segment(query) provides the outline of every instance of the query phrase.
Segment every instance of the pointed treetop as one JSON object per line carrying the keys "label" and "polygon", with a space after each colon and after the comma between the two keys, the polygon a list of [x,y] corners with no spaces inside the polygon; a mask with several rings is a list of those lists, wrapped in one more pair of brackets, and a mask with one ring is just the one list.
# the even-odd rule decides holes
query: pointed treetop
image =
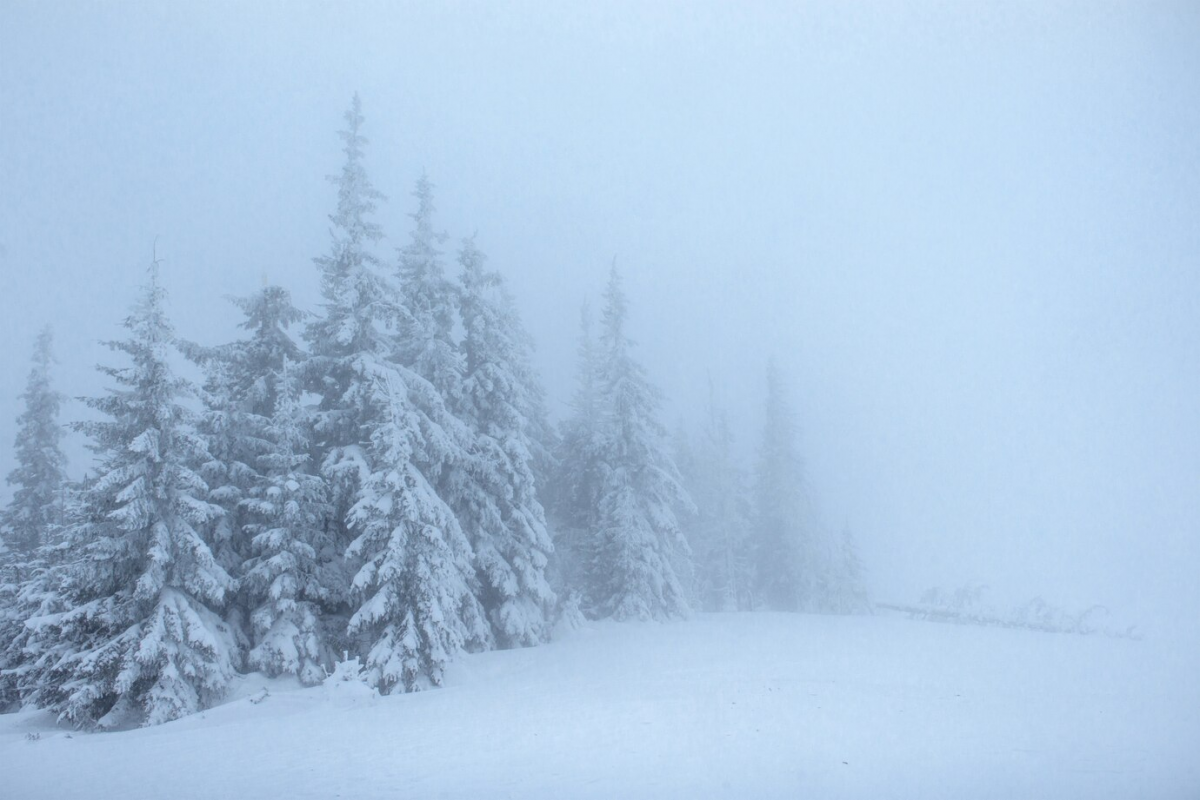
{"label": "pointed treetop", "polygon": [[379,225],[366,218],[376,210],[377,202],[386,199],[370,182],[363,165],[364,149],[369,142],[361,133],[363,119],[359,97],[356,92],[352,100],[350,109],[345,113],[346,128],[338,133],[343,142],[346,159],[341,175],[327,178],[340,187],[337,211],[330,218],[336,227],[343,232],[352,244],[359,245],[364,241],[378,241],[383,235]]}
{"label": "pointed treetop", "polygon": [[255,332],[261,335],[273,331],[279,327],[287,327],[300,321],[309,315],[295,307],[292,303],[290,292],[282,287],[265,283],[258,292],[246,297],[227,296],[227,299],[245,313],[245,318],[237,325],[242,329]]}
{"label": "pointed treetop", "polygon": [[347,127],[338,134],[345,143],[344,151],[349,160],[356,160],[362,156],[362,147],[370,142],[360,133],[364,120],[361,110],[361,103],[359,95],[356,91],[352,96],[351,105],[343,115]]}
{"label": "pointed treetop", "polygon": [[21,395],[26,410],[17,419],[18,431],[12,450],[18,465],[7,477],[7,484],[17,487],[7,509],[0,510],[0,545],[7,543],[9,550],[26,557],[31,556],[39,544],[49,540],[60,518],[56,510],[59,489],[65,479],[65,458],[60,450],[61,431],[57,419],[63,397],[50,386],[49,368],[53,361],[51,328],[47,324],[37,336],[33,353],[33,367],[29,374],[25,391]]}
{"label": "pointed treetop", "polygon": [[628,313],[628,306],[627,299],[621,284],[621,278],[616,266],[616,261],[614,257],[607,286],[604,294],[605,304],[603,314],[604,337],[608,341],[610,348],[622,348],[631,343],[624,337],[624,326]]}
{"label": "pointed treetop", "polygon": [[[160,263],[155,246],[155,251],[147,271],[147,278],[140,297],[135,303],[131,313],[123,323],[126,328],[136,333],[140,346],[154,348],[173,342],[174,334],[173,328],[166,316],[165,308],[167,293],[160,281]],[[125,343],[110,342],[108,346],[127,350],[135,345],[131,342]]]}
{"label": "pointed treetop", "polygon": [[427,172],[423,169],[417,181],[412,194],[418,201],[417,209],[409,214],[416,224],[420,232],[432,236],[432,218],[436,209],[433,198],[433,191],[435,187],[430,180]]}
{"label": "pointed treetop", "polygon": [[53,354],[53,329],[51,324],[45,324],[39,332],[35,342],[33,362],[37,368],[44,370],[57,361]]}
{"label": "pointed treetop", "polygon": [[500,285],[501,279],[498,273],[485,271],[486,256],[478,247],[476,243],[476,234],[464,239],[459,254],[459,262],[463,269],[461,280],[466,290],[481,292],[489,288]]}
{"label": "pointed treetop", "polygon": [[409,242],[399,249],[400,260],[398,265],[401,283],[407,286],[410,293],[417,284],[423,287],[416,290],[419,294],[429,291],[433,285],[445,281],[437,247],[447,236],[434,230],[433,219],[436,209],[433,196],[434,184],[430,181],[427,173],[423,170],[412,193],[417,200],[417,208],[408,215],[415,222]]}

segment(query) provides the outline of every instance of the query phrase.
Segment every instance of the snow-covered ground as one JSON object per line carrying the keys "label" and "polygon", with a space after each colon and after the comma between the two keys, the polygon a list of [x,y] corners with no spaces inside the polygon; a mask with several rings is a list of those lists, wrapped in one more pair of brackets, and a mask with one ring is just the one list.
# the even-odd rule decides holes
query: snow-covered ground
{"label": "snow-covered ground", "polygon": [[0,798],[31,798],[239,798],[688,798],[1056,798],[1200,798],[1200,697],[1194,651],[1160,639],[1137,641],[924,623],[895,616],[707,615],[679,624],[595,624],[537,649],[480,654],[459,661],[442,690],[385,698],[373,697],[364,687],[303,689],[251,675],[225,706],[157,728],[91,735],[56,728],[45,713],[0,716]]}

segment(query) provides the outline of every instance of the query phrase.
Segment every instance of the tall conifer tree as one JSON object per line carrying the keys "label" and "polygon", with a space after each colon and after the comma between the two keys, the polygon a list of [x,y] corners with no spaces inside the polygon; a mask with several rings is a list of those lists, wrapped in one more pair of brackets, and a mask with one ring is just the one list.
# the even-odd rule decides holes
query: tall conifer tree
{"label": "tall conifer tree", "polygon": [[676,509],[693,507],[666,446],[664,430],[657,419],[658,395],[631,354],[632,343],[625,332],[628,315],[626,298],[614,266],[606,292],[601,334],[597,397],[601,408],[598,447],[599,488],[588,581],[593,614],[621,619],[662,619],[687,616],[690,611],[680,572],[690,567],[690,550],[677,522]]}
{"label": "tall conifer tree", "polygon": [[46,563],[44,547],[59,542],[65,518],[66,484],[65,459],[60,446],[62,432],[58,419],[62,398],[51,386],[49,374],[53,360],[51,331],[48,325],[39,334],[35,343],[32,366],[23,394],[24,410],[20,416],[14,450],[17,466],[7,477],[9,485],[16,487],[10,503],[0,514],[0,711],[13,706],[18,700],[20,677],[16,673],[29,657],[23,625],[25,617],[38,612],[53,610],[53,606],[42,607],[37,600],[42,594],[41,579]]}
{"label": "tall conifer tree", "polygon": [[464,333],[463,348],[466,370],[460,404],[462,419],[474,433],[469,486],[464,487],[457,510],[460,520],[473,546],[483,605],[488,612],[496,639],[503,646],[532,645],[548,636],[548,617],[555,600],[544,573],[552,548],[532,469],[531,418],[538,400],[528,365],[529,340],[499,274],[483,270],[484,258],[471,239],[466,241],[460,254],[461,273],[460,304]]}
{"label": "tall conifer tree", "polygon": [[[378,272],[379,262],[372,248],[382,237],[382,230],[372,217],[383,195],[375,189],[366,173],[364,123],[360,101],[356,93],[344,117],[346,127],[339,133],[343,143],[344,162],[340,174],[328,177],[337,187],[336,212],[330,216],[330,253],[313,259],[321,274],[321,312],[308,323],[303,334],[309,346],[309,357],[304,367],[305,384],[321,398],[313,416],[313,466],[328,484],[329,517],[326,523],[335,546],[344,550],[355,537],[347,518],[366,470],[365,447],[376,410],[372,399],[374,375],[381,369],[392,346],[386,327],[394,290]],[[332,601],[350,613],[349,574],[335,586],[328,587],[333,593]]]}
{"label": "tall conifer tree", "polygon": [[810,610],[815,602],[815,568],[811,536],[811,517],[802,464],[798,451],[795,423],[782,378],[773,360],[767,370],[766,418],[760,450],[755,489],[756,503],[754,526],[755,582],[759,602],[774,610]]}
{"label": "tall conifer tree", "polygon": [[831,590],[826,604],[829,611],[843,614],[870,613],[871,606],[863,575],[864,570],[857,548],[855,538],[850,527],[846,523],[834,544],[831,562]]}
{"label": "tall conifer tree", "polygon": [[8,552],[7,559],[15,568],[31,562],[40,546],[53,538],[63,519],[63,493],[66,461],[61,449],[62,430],[58,420],[62,397],[51,386],[49,372],[53,362],[51,330],[47,325],[36,338],[32,365],[22,397],[25,407],[17,422],[18,431],[13,452],[18,465],[7,477],[8,484],[15,487],[11,502],[0,516],[0,538]]}
{"label": "tall conifer tree", "polygon": [[[483,646],[491,641],[486,619],[469,585],[475,580],[469,544],[436,487],[448,464],[461,460],[463,444],[471,439],[465,427],[449,413],[437,387],[405,363],[414,319],[422,319],[381,275],[371,248],[382,232],[370,218],[381,195],[370,185],[363,163],[362,116],[357,96],[346,116],[345,165],[337,182],[339,194],[331,255],[315,260],[322,271],[323,315],[305,330],[311,347],[309,384],[322,395],[315,428],[322,473],[330,485],[334,540],[344,542],[349,583],[346,596],[350,645],[365,656],[368,680],[385,692],[397,686],[409,690],[440,682],[444,665],[462,646]],[[388,327],[399,328],[399,340]]]}
{"label": "tall conifer tree", "polygon": [[598,389],[599,365],[590,309],[586,303],[580,309],[580,329],[577,353],[576,389],[571,404],[571,414],[562,424],[557,446],[557,469],[547,486],[548,507],[553,524],[555,549],[551,569],[555,587],[562,593],[591,594],[585,584],[589,573],[586,568],[592,549],[592,533],[595,529],[599,497],[600,466],[599,462],[600,420]]}
{"label": "tall conifer tree", "polygon": [[25,623],[33,632],[33,650],[42,653],[33,700],[77,724],[108,726],[132,717],[150,724],[174,719],[210,705],[221,696],[234,671],[234,647],[229,630],[217,614],[234,582],[215,559],[200,532],[221,510],[204,499],[209,490],[195,468],[207,458],[203,440],[190,430],[191,416],[180,401],[192,391],[188,383],[173,376],[169,362],[174,337],[165,313],[165,295],[154,263],[143,296],[125,322],[130,337],[109,344],[130,359],[129,367],[101,368],[118,385],[107,395],[85,401],[108,419],[80,423],[77,427],[91,437],[100,463],[97,479],[83,490],[80,519],[68,533],[71,557],[55,567],[54,589],[61,594],[62,611]]}
{"label": "tall conifer tree", "polygon": [[734,460],[732,435],[725,415],[710,405],[709,418],[683,470],[687,487],[697,506],[697,513],[687,518],[686,531],[695,557],[698,591],[705,608],[712,611],[749,610],[753,605],[753,565],[750,536],[751,503],[744,476]]}

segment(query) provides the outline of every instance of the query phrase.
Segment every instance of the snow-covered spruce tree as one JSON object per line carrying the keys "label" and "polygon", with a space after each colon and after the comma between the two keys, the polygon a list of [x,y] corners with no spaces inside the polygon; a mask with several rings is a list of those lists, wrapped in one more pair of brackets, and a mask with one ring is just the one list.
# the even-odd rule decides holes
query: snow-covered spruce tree
{"label": "snow-covered spruce tree", "polygon": [[241,504],[248,519],[245,532],[250,536],[251,554],[246,562],[241,588],[249,609],[254,644],[247,657],[249,665],[270,675],[295,674],[304,684],[316,684],[325,678],[325,665],[334,663],[322,625],[323,607],[332,597],[323,572],[339,556],[325,527],[328,516],[327,487],[323,479],[307,470],[309,455],[308,420],[300,401],[301,387],[286,357],[272,381],[275,408],[264,433],[266,448],[255,460],[260,477]]}
{"label": "snow-covered spruce tree", "polygon": [[690,496],[696,500],[697,513],[686,518],[685,532],[694,554],[698,589],[704,608],[711,611],[751,610],[753,603],[753,562],[750,547],[750,523],[751,505],[745,479],[734,459],[732,437],[725,415],[712,406],[705,428],[690,452],[687,464],[681,467]]}
{"label": "snow-covered spruce tree", "polygon": [[21,644],[17,642],[23,628],[23,616],[18,606],[18,596],[24,576],[24,561],[18,567],[12,563],[13,555],[0,536],[0,714],[16,710],[19,700],[16,675],[12,672],[24,661]]}
{"label": "snow-covered spruce tree", "polygon": [[[677,568],[677,576],[684,591],[688,608],[702,610],[706,609],[700,586],[700,566],[697,557],[703,551],[697,550],[693,537],[699,517],[699,508],[694,503],[690,506],[679,505],[675,508],[677,525],[684,540],[688,543],[689,559],[681,563],[677,556],[673,561]],[[676,467],[679,482],[688,498],[692,497],[692,478],[695,465],[690,437],[681,418],[677,422],[674,432],[669,438],[668,445],[672,460]]]}
{"label": "snow-covered spruce tree", "polygon": [[8,704],[5,699],[8,695],[3,671],[11,666],[6,654],[9,646],[16,634],[16,630],[22,624],[16,613],[16,600],[19,587],[19,582],[11,565],[12,554],[1,536],[0,539],[0,714],[4,711]]}
{"label": "snow-covered spruce tree", "polygon": [[45,568],[45,547],[59,541],[64,520],[65,485],[65,459],[60,446],[62,431],[58,419],[62,396],[51,388],[49,372],[52,361],[52,332],[48,325],[39,334],[35,343],[32,369],[22,396],[25,408],[19,419],[14,451],[17,466],[7,477],[9,485],[16,487],[10,503],[0,514],[0,711],[14,707],[18,698],[17,675],[13,673],[25,660],[22,624],[26,613],[31,611],[32,583]]}
{"label": "snow-covered spruce tree", "polygon": [[[397,274],[398,290],[394,317],[396,333],[392,358],[396,365],[430,385],[437,402],[424,402],[425,391],[406,378],[407,396],[413,399],[435,423],[440,437],[439,448],[415,453],[415,463],[462,526],[468,507],[480,493],[490,491],[480,484],[486,470],[475,432],[464,420],[463,380],[464,356],[453,335],[459,299],[459,286],[447,278],[438,245],[443,237],[434,230],[433,186],[424,174],[418,180],[413,194],[418,204],[412,215],[413,227],[409,243],[400,250]],[[485,636],[466,640],[469,649],[486,649],[495,645],[489,627]],[[474,567],[463,573],[463,579],[477,599],[482,592]],[[477,605],[463,618],[469,631],[476,630],[470,617]]]}
{"label": "snow-covered spruce tree", "polygon": [[[527,343],[524,354],[514,365],[518,381],[524,389],[526,432],[530,454],[530,466],[538,492],[539,502],[545,509],[551,498],[550,487],[560,466],[557,455],[559,451],[559,433],[551,421],[541,377],[533,365],[532,352],[534,348],[533,337],[524,331],[523,336]],[[549,530],[550,524],[547,513],[547,525]]]}
{"label": "snow-covered spruce tree", "polygon": [[[3,597],[0,608],[0,712],[18,710],[23,699],[28,700],[36,695],[40,674],[56,659],[53,651],[68,652],[60,644],[39,636],[39,629],[25,625],[25,620],[36,620],[63,611],[66,607],[65,599],[59,587],[61,570],[42,565],[28,572],[20,584],[12,580],[10,571],[7,582],[2,585]],[[59,554],[47,553],[53,558]]]}
{"label": "snow-covered spruce tree", "polygon": [[433,186],[425,174],[418,179],[413,195],[417,200],[417,209],[410,215],[414,223],[410,241],[400,252],[398,278],[401,303],[396,344],[396,356],[399,362],[430,382],[451,409],[459,409],[462,388],[463,356],[454,339],[454,330],[457,287],[447,278],[438,245],[443,236],[435,232],[433,225]]}
{"label": "snow-covered spruce tree", "polygon": [[597,395],[601,411],[598,441],[599,490],[587,583],[592,591],[590,613],[619,619],[662,619],[687,616],[690,612],[678,569],[690,567],[690,550],[677,522],[676,509],[692,507],[667,448],[663,429],[657,419],[658,395],[631,354],[631,342],[626,334],[627,306],[617,271],[613,267],[606,292],[602,324]]}
{"label": "snow-covered spruce tree", "polygon": [[524,413],[526,425],[526,439],[530,455],[529,467],[533,477],[537,500],[543,509],[543,518],[550,543],[547,563],[544,574],[559,607],[568,600],[568,595],[558,595],[554,590],[555,571],[555,545],[556,535],[550,505],[554,502],[553,485],[561,465],[558,459],[560,451],[560,442],[558,430],[550,419],[544,387],[532,359],[533,341],[532,336],[526,335],[529,346],[524,358],[515,365],[519,382],[525,389],[526,404]]}
{"label": "snow-covered spruce tree", "polygon": [[373,376],[372,399],[379,412],[370,428],[370,444],[365,457],[371,468],[349,513],[350,524],[358,534],[347,553],[361,565],[353,580],[355,594],[363,599],[350,621],[350,632],[364,641],[368,681],[385,693],[398,686],[407,692],[441,684],[445,666],[462,648],[490,640],[488,623],[469,582],[474,572],[470,546],[449,506],[444,502],[418,465],[447,458],[443,446],[455,446],[442,427],[420,410],[441,403],[430,383],[401,368],[384,369]]}
{"label": "snow-covered spruce tree", "polygon": [[301,361],[302,353],[287,331],[305,316],[293,306],[287,289],[269,285],[247,298],[230,298],[246,314],[239,326],[250,333],[246,339],[214,347],[185,344],[184,352],[203,367],[206,377],[201,393],[205,408],[196,427],[205,440],[210,457],[200,471],[210,489],[208,500],[221,507],[224,512],[215,522],[209,536],[211,546],[220,563],[235,577],[241,574],[241,564],[250,554],[241,504],[261,477],[255,465],[260,455],[267,449],[266,430],[276,402],[276,380],[284,360]]}
{"label": "snow-covered spruce tree", "polygon": [[[354,539],[347,517],[368,466],[365,461],[366,428],[375,409],[371,401],[371,377],[393,346],[385,329],[394,290],[378,273],[379,262],[371,248],[382,236],[381,227],[370,218],[383,196],[371,185],[364,164],[366,140],[362,134],[363,118],[357,94],[345,116],[346,128],[339,133],[344,145],[345,160],[340,175],[328,178],[338,186],[337,209],[330,217],[330,254],[313,259],[321,274],[322,312],[305,327],[304,335],[310,350],[305,366],[306,385],[321,398],[314,414],[313,456],[316,469],[329,485],[330,516],[326,523],[336,546],[343,550]],[[334,594],[330,601],[349,617],[349,573],[327,588]],[[330,580],[339,578],[336,570],[330,570]]]}
{"label": "snow-covered spruce tree", "polygon": [[598,394],[599,362],[589,306],[581,307],[578,353],[577,383],[571,406],[571,415],[562,423],[556,451],[557,469],[546,485],[547,508],[554,537],[554,550],[550,572],[552,583],[560,595],[575,593],[588,597],[593,592],[585,585],[589,573],[586,569],[597,519],[600,473],[600,412]]}
{"label": "snow-covered spruce tree", "polygon": [[357,96],[346,116],[345,145],[346,162],[336,182],[339,188],[338,210],[333,216],[331,255],[315,260],[322,273],[323,315],[305,329],[311,352],[307,371],[309,387],[321,395],[313,448],[320,458],[320,472],[330,486],[330,532],[334,542],[346,547],[344,605],[348,619],[346,648],[365,656],[367,678],[385,693],[398,685],[406,690],[440,682],[442,668],[464,643],[477,646],[490,640],[486,618],[472,592],[462,589],[474,578],[470,548],[453,515],[433,486],[450,461],[462,459],[463,444],[470,441],[469,431],[449,413],[436,388],[397,359],[397,341],[386,325],[404,326],[413,318],[392,286],[380,276],[371,247],[383,234],[370,218],[381,196],[370,184],[363,165],[362,117]]}
{"label": "snow-covered spruce tree", "polygon": [[529,416],[539,399],[533,392],[527,354],[531,344],[499,274],[483,270],[484,258],[471,239],[466,241],[460,254],[461,274],[460,309],[464,332],[462,348],[466,366],[460,405],[460,417],[475,434],[471,464],[471,484],[462,495],[455,511],[474,550],[482,603],[487,612],[497,642],[505,647],[537,644],[547,637],[548,618],[556,599],[544,575],[552,547],[532,471],[531,424]]}
{"label": "snow-covered spruce tree", "polygon": [[130,366],[100,369],[118,384],[108,395],[85,401],[108,419],[79,423],[76,427],[90,436],[99,461],[98,477],[82,492],[81,518],[68,533],[71,556],[56,567],[51,589],[61,594],[62,611],[25,622],[32,631],[32,650],[41,653],[31,700],[80,726],[112,726],[132,717],[150,725],[175,719],[209,705],[221,695],[234,672],[231,634],[216,612],[233,584],[199,533],[221,510],[203,499],[209,489],[194,468],[208,458],[203,441],[190,429],[191,415],[180,402],[192,389],[173,375],[169,363],[173,340],[155,262],[142,298],[124,323],[130,337],[109,345],[129,358]]}
{"label": "snow-covered spruce tree", "polygon": [[307,325],[304,334],[311,350],[307,373],[313,390],[321,396],[317,427],[319,438],[336,461],[341,459],[343,443],[360,442],[357,401],[362,397],[359,361],[365,356],[381,358],[391,346],[384,328],[393,290],[377,272],[380,263],[370,248],[383,237],[380,226],[370,219],[383,195],[372,187],[363,163],[367,141],[360,131],[364,122],[357,93],[345,115],[346,129],[339,133],[344,143],[345,162],[340,175],[328,178],[338,186],[337,210],[331,217],[331,253],[313,259],[321,273],[322,313]]}
{"label": "snow-covered spruce tree", "polygon": [[25,409],[18,419],[18,431],[13,452],[18,466],[7,475],[7,483],[15,488],[11,502],[0,515],[0,536],[7,551],[3,562],[13,571],[12,579],[19,582],[36,559],[39,547],[52,540],[62,524],[66,462],[60,446],[62,431],[58,418],[62,396],[51,388],[49,372],[53,360],[51,330],[46,326],[36,338],[32,365],[22,397]]}
{"label": "snow-covered spruce tree", "polygon": [[773,610],[813,610],[818,602],[816,580],[819,565],[815,557],[810,508],[802,464],[797,448],[795,425],[782,378],[772,360],[767,371],[766,417],[756,478],[754,523],[755,587],[758,602]]}

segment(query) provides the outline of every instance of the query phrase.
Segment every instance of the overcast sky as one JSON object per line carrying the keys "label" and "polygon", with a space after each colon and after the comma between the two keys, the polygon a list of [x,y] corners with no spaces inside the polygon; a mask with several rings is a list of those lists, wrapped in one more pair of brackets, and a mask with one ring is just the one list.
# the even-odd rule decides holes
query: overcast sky
{"label": "overcast sky", "polygon": [[[232,338],[237,315],[222,296],[250,294],[267,279],[290,288],[301,306],[316,307],[318,277],[310,259],[326,250],[342,115],[354,90],[363,98],[371,179],[390,197],[378,218],[388,235],[379,252],[389,265],[407,236],[412,183],[424,168],[436,185],[440,224],[455,240],[470,233],[512,284],[532,333],[555,413],[561,416],[571,389],[579,304],[598,295],[613,257],[626,276],[639,352],[666,397],[665,424],[701,418],[710,374],[749,459],[756,448],[765,362],[772,353],[789,374],[811,483],[825,519],[858,532],[877,598],[907,600],[931,584],[987,583],[1003,598],[1040,594],[1064,604],[1104,603],[1144,622],[1196,614],[1200,560],[1200,4],[1178,3],[614,3],[84,3],[4,1],[0,17],[0,471],[13,468],[11,445],[35,332],[46,321],[57,328],[57,386],[72,396],[103,389],[92,365],[113,357],[96,343],[116,335],[157,242],[178,333],[209,344]],[[86,455],[71,442],[76,471]]]}

